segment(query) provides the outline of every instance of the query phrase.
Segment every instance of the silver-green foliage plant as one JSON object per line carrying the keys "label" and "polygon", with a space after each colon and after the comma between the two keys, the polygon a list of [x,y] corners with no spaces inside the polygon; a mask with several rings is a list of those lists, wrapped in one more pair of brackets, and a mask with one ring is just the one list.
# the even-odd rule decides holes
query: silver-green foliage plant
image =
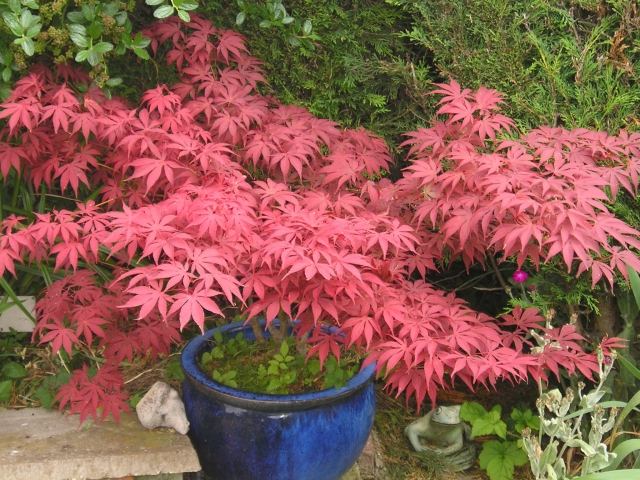
{"label": "silver-green foliage plant", "polygon": [[[536,403],[540,422],[540,429],[537,435],[532,434],[530,429],[523,429],[523,445],[529,459],[531,470],[536,480],[565,480],[575,478],[594,480],[631,479],[635,475],[640,475],[640,470],[626,470],[604,472],[617,467],[626,455],[632,452],[624,442],[611,452],[610,448],[611,432],[629,412],[634,402],[603,401],[606,391],[605,382],[612,370],[615,357],[615,353],[606,358],[599,350],[598,355],[599,370],[597,374],[598,381],[594,388],[587,390],[584,382],[578,382],[576,390],[568,389],[563,395],[559,389],[544,391],[540,383],[540,395]],[[580,452],[581,461],[575,468],[570,460],[578,455],[567,455],[571,449]],[[618,413],[620,407],[625,407],[619,417]]]}

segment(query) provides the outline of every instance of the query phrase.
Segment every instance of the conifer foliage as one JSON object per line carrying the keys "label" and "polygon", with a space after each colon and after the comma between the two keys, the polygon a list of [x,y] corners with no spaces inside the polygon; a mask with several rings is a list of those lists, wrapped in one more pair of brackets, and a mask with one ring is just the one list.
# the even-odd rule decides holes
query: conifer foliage
{"label": "conifer foliage", "polygon": [[[442,97],[439,117],[432,126],[409,134],[410,165],[399,182],[371,180],[390,167],[390,156],[384,141],[364,130],[342,130],[334,123],[260,95],[255,88],[263,79],[258,61],[249,55],[240,34],[221,30],[195,14],[187,25],[172,18],[147,29],[153,51],[162,50],[181,78],[172,86],[160,85],[144,94],[138,106],[108,98],[96,88],[78,89],[89,79],[72,69],[36,70],[18,82],[11,96],[1,105],[0,172],[5,178],[14,169],[30,182],[78,199],[77,207],[36,214],[32,221],[14,216],[3,221],[0,239],[0,274],[16,274],[15,263],[50,261],[69,274],[49,287],[39,301],[35,340],[71,354],[79,345],[91,346],[106,359],[94,376],[83,366],[58,393],[60,405],[85,416],[117,414],[127,408],[119,364],[136,356],[165,354],[180,337],[179,331],[193,322],[203,329],[208,315],[223,316],[232,307],[271,321],[281,314],[300,320],[296,333],[310,344],[309,353],[323,360],[349,344],[365,350],[386,376],[389,388],[416,398],[419,405],[459,379],[472,387],[554,374],[579,371],[588,377],[598,368],[594,356],[583,351],[574,326],[549,327],[535,309],[519,310],[497,319],[470,309],[462,300],[429,284],[426,276],[442,258],[460,256],[467,265],[484,262],[487,254],[534,264],[561,259],[572,273],[612,283],[615,271],[625,275],[627,264],[640,271],[640,263],[630,249],[639,247],[638,232],[609,214],[605,204],[622,188],[636,193],[640,138],[623,132],[618,137],[584,130],[538,129],[519,139],[497,140],[513,123],[499,112],[500,95],[490,90],[468,91],[452,81],[434,91]],[[106,283],[93,274],[96,266],[112,271],[112,280]],[[545,348],[532,348],[531,329],[547,340]],[[326,335],[320,325],[339,325],[345,336]],[[86,191],[100,190],[95,201],[80,201]]]}

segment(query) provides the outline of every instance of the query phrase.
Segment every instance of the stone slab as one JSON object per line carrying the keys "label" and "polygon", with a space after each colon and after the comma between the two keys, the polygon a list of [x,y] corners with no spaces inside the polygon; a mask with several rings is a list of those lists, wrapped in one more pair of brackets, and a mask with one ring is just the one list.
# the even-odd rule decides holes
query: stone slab
{"label": "stone slab", "polygon": [[[18,306],[12,305],[7,309],[0,313],[0,332],[14,330],[21,332],[30,332],[34,329],[34,324]],[[35,297],[31,296],[18,296],[24,307],[35,316]]]}
{"label": "stone slab", "polygon": [[197,456],[187,436],[180,435],[168,429],[148,430],[142,428],[133,414],[124,414],[119,424],[109,421],[97,423],[86,422],[81,426],[77,416],[67,416],[58,412],[41,409],[30,409],[14,410],[0,409],[0,480],[74,480],[97,479],[190,472],[195,472],[201,469]]}

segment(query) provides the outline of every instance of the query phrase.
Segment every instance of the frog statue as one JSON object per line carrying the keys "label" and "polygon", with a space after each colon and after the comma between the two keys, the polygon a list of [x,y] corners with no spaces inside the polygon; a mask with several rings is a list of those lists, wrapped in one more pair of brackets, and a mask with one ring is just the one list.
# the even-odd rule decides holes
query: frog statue
{"label": "frog statue", "polygon": [[[473,465],[475,458],[475,446],[469,442],[464,442],[470,437],[470,427],[460,420],[460,404],[451,406],[441,406],[431,411],[424,416],[416,420],[406,427],[404,431],[414,449],[419,452],[429,451],[446,456],[448,461],[458,470],[465,470]],[[424,440],[430,444],[425,446],[420,439]]]}

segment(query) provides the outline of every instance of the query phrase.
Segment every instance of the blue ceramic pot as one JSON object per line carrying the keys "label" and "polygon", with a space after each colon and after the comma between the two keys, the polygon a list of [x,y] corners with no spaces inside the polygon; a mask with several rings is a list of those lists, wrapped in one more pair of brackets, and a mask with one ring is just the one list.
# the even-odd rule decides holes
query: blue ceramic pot
{"label": "blue ceramic pot", "polygon": [[204,472],[216,480],[337,480],[355,463],[365,445],[373,423],[375,406],[375,399],[373,383],[374,365],[369,365],[352,378],[344,387],[317,392],[293,395],[276,395],[252,393],[231,388],[214,381],[199,369],[198,361],[202,353],[211,348],[211,339],[216,331],[233,336],[241,331],[249,340],[255,340],[252,329],[238,322],[211,330],[190,341],[183,351],[181,361],[185,376],[183,387],[183,399],[190,426],[189,435],[198,454]]}

